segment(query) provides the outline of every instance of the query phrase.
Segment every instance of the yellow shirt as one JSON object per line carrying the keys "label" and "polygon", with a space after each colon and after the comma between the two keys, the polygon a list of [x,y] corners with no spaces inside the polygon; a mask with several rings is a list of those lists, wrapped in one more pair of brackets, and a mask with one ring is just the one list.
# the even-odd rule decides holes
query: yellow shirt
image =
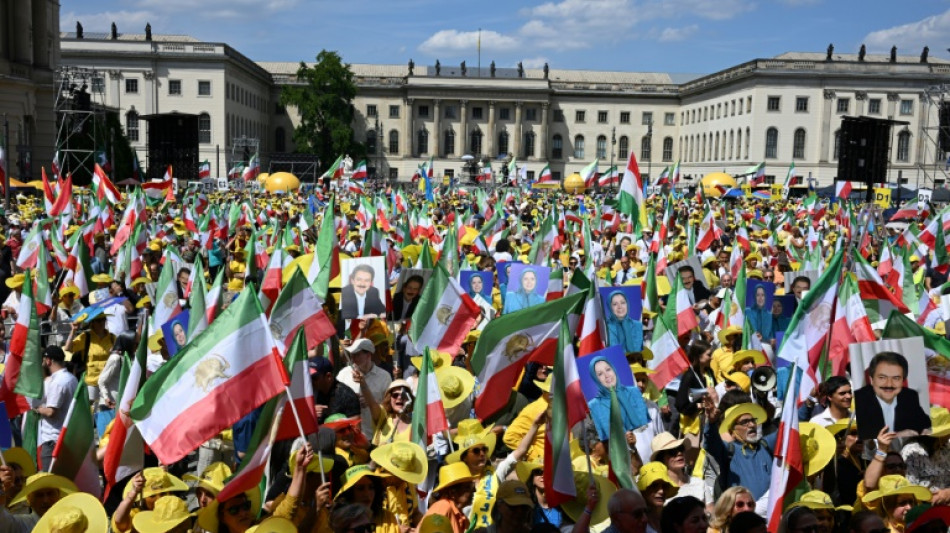
{"label": "yellow shirt", "polygon": [[395,485],[390,485],[386,487],[386,498],[384,502],[384,509],[392,513],[397,519],[399,523],[407,524],[411,524],[414,516],[419,510],[418,494],[414,485],[401,481]]}
{"label": "yellow shirt", "polygon": [[493,469],[487,468],[486,472],[476,484],[476,490],[473,496],[470,519],[472,524],[472,528],[488,527],[492,524],[491,513],[495,498],[497,488],[501,481],[498,478]]}
{"label": "yellow shirt", "polygon": [[116,336],[107,331],[104,336],[100,337],[90,330],[83,333],[74,338],[69,350],[76,354],[86,349],[87,338],[89,339],[88,344],[88,353],[86,359],[86,371],[85,384],[97,387],[99,375],[107,362],[111,350],[115,342]]}
{"label": "yellow shirt", "polygon": [[725,347],[720,347],[713,352],[710,363],[710,368],[715,376],[720,379],[722,379],[722,372],[730,369],[728,368],[734,352],[731,348]]}
{"label": "yellow shirt", "polygon": [[380,420],[377,422],[372,441],[373,446],[377,446],[393,442],[408,442],[411,437],[411,428],[408,424],[403,431],[397,433],[395,421],[382,410]]}
{"label": "yellow shirt", "polygon": [[[542,397],[527,405],[508,427],[503,437],[503,442],[511,449],[516,449],[531,427],[533,422],[540,414],[548,409],[548,401]],[[545,425],[541,425],[538,429],[534,439],[530,445],[523,461],[543,462]]]}

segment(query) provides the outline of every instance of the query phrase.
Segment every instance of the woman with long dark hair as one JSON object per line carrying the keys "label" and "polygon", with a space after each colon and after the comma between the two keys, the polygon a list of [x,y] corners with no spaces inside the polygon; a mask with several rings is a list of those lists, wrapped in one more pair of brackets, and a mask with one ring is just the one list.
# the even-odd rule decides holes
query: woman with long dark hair
{"label": "woman with long dark hair", "polygon": [[700,430],[699,418],[702,400],[706,396],[715,396],[714,388],[717,382],[713,372],[710,367],[712,352],[711,346],[706,341],[696,341],[689,346],[687,353],[690,366],[682,375],[680,385],[676,399],[676,407],[680,414],[680,423],[681,435],[688,438],[693,439],[699,434]]}

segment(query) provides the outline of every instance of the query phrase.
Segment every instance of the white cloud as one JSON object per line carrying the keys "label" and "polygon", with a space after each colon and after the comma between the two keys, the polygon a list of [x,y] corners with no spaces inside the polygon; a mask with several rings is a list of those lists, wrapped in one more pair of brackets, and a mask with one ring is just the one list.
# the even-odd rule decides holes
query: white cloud
{"label": "white cloud", "polygon": [[699,26],[695,24],[677,28],[668,27],[658,32],[656,39],[660,42],[676,42],[685,40],[690,37],[698,31]]}
{"label": "white cloud", "polygon": [[541,56],[531,58],[524,58],[522,61],[523,67],[527,69],[534,69],[543,68],[544,64],[549,63],[549,58]]}
{"label": "white cloud", "polygon": [[433,56],[443,55],[452,56],[456,54],[474,51],[478,48],[479,38],[482,51],[497,51],[504,52],[511,51],[521,45],[516,37],[501,34],[495,31],[488,30],[476,31],[461,32],[457,30],[451,29],[438,31],[419,46],[419,50]]}
{"label": "white cloud", "polygon": [[77,13],[72,11],[61,14],[60,19],[61,31],[75,31],[75,25],[77,21],[82,23],[85,32],[109,32],[112,22],[116,22],[117,30],[121,33],[144,33],[145,23],[150,23],[155,27],[157,23],[166,21],[167,17],[147,10],[133,11],[109,11],[97,13]]}
{"label": "white cloud", "polygon": [[897,46],[900,53],[911,54],[918,54],[924,46],[941,49],[950,41],[950,9],[942,13],[925,18],[921,20],[876,31],[868,34],[863,40],[870,51],[887,51],[892,46]]}

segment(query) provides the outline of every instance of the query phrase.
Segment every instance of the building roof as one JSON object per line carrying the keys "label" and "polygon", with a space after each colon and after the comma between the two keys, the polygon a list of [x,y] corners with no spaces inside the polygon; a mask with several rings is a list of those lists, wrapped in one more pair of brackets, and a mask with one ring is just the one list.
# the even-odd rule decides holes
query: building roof
{"label": "building roof", "polygon": [[[774,59],[800,61],[826,61],[827,54],[822,52],[787,52],[774,57]],[[871,63],[890,63],[890,54],[866,54],[864,62]],[[833,53],[832,56],[833,61],[848,62],[858,62],[858,54],[840,53]],[[920,54],[916,55],[896,55],[896,63],[920,63]],[[927,63],[950,64],[950,61],[929,55]]]}
{"label": "building roof", "polygon": [[[200,43],[200,40],[188,35],[158,34],[152,33],[152,41],[159,42]],[[117,33],[117,41],[146,41],[144,33]],[[83,40],[112,40],[109,32],[84,32]],[[61,39],[76,39],[76,32],[60,32]]]}

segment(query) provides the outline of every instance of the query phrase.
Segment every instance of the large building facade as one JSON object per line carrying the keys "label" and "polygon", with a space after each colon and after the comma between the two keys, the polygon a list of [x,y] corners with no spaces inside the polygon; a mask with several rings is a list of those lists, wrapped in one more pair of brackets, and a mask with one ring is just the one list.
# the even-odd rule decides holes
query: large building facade
{"label": "large building facade", "polygon": [[[353,125],[357,141],[366,143],[370,171],[387,180],[408,181],[420,164],[433,158],[436,173],[461,176],[468,155],[492,167],[496,176],[512,157],[533,177],[547,164],[557,177],[573,173],[597,159],[602,172],[612,164],[623,167],[631,150],[638,156],[641,172],[653,177],[679,160],[682,175],[694,178],[716,170],[738,175],[764,160],[769,178],[781,181],[793,163],[797,174],[826,186],[837,174],[841,117],[862,115],[904,122],[892,129],[887,180],[923,186],[946,185],[946,155],[937,148],[938,105],[950,82],[950,62],[917,56],[804,53],[787,53],[774,58],[753,60],[703,77],[653,73],[481,67],[351,64],[358,87]],[[139,34],[100,39],[62,34],[62,64],[95,68],[109,77],[103,85],[105,104],[119,109],[134,147],[144,151],[145,138],[134,121],[137,115],[176,111],[201,115],[201,159],[211,160],[214,175],[224,176],[233,157],[236,138],[258,138],[266,172],[268,160],[293,151],[293,127],[300,121],[294,109],[279,106],[280,88],[294,84],[300,63],[253,62],[225,44],[200,42],[190,37],[159,35],[150,40]]]}

